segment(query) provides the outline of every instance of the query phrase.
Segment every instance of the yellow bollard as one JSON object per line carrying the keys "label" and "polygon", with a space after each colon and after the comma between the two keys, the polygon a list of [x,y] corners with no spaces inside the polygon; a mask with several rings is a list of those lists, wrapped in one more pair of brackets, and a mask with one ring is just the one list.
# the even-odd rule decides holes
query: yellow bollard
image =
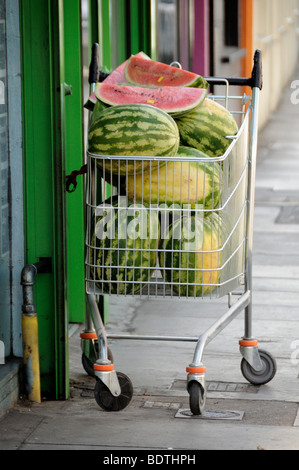
{"label": "yellow bollard", "polygon": [[25,374],[26,388],[29,400],[39,403],[41,403],[40,376],[39,348],[38,341],[38,328],[37,313],[24,314],[23,312],[22,317],[23,352],[23,361],[25,369]]}

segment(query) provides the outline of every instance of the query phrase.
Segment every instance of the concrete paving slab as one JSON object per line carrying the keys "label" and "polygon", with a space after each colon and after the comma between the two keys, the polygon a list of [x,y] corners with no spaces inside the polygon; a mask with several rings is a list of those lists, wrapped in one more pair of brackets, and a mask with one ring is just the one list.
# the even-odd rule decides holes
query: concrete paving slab
{"label": "concrete paving slab", "polygon": [[282,265],[278,267],[270,264],[266,265],[258,265],[256,262],[253,267],[253,280],[255,281],[256,278],[260,277],[275,279],[273,278],[294,279],[299,279],[299,266],[294,265],[290,266]]}
{"label": "concrete paving slab", "polygon": [[[137,400],[127,409],[118,413],[105,413],[95,408],[89,398],[80,400],[80,406],[84,408],[84,412],[75,407],[79,402],[73,399],[75,403],[59,415],[51,416],[46,414],[35,429],[27,432],[23,436],[23,440],[19,447],[20,450],[78,449],[91,450],[112,450],[116,449],[131,450],[148,449],[165,451],[174,450],[212,450],[216,449],[233,450],[257,450],[259,446],[267,450],[299,450],[299,427],[292,425],[296,422],[297,408],[294,404],[284,404],[272,402],[271,406],[264,403],[259,409],[244,401],[232,401],[210,400],[208,404],[208,410],[221,411],[227,410],[227,404],[243,414],[242,420],[238,421],[205,420],[191,419],[179,419],[175,417],[177,411],[163,405],[163,397],[154,397],[158,405],[150,407],[145,407],[141,400]],[[28,418],[28,413],[13,411],[13,418],[18,420],[20,424],[24,424]],[[179,406],[184,406],[186,402],[182,401]],[[276,410],[273,417],[273,406]]]}
{"label": "concrete paving slab", "polygon": [[[282,248],[284,245],[282,244],[286,243],[286,238],[290,232],[299,235],[299,224],[287,223],[285,217],[283,222],[281,217],[281,213],[286,210],[292,209],[292,206],[288,205],[289,206],[271,207],[263,207],[263,210],[256,210],[255,223],[256,230],[255,228],[254,246],[256,245],[255,241],[256,235],[258,232],[265,234],[272,233],[276,233],[281,235]],[[273,220],[273,216],[275,217]]]}

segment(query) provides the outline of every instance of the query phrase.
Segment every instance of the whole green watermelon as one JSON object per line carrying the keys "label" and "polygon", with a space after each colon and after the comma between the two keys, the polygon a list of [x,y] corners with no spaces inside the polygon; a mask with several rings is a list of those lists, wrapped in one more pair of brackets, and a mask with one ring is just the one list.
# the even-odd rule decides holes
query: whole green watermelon
{"label": "whole green watermelon", "polygon": [[222,235],[222,226],[220,217],[217,213],[213,213],[204,218],[201,215],[183,216],[175,221],[170,227],[168,233],[162,234],[159,250],[159,261],[163,276],[166,282],[169,283],[173,293],[180,296],[193,297],[204,296],[213,292],[220,278]]}
{"label": "whole green watermelon", "polygon": [[122,202],[125,198],[119,198],[119,202],[115,202],[112,206],[108,204],[104,205],[105,209],[101,209],[102,214],[96,217],[91,236],[89,251],[89,260],[92,279],[100,290],[109,294],[134,294],[142,290],[144,286],[148,283],[156,265],[160,231],[160,226],[157,213],[151,212],[139,205],[128,206]]}
{"label": "whole green watermelon", "polygon": [[212,99],[206,98],[201,104],[186,114],[175,119],[178,126],[180,134],[181,144],[196,148],[211,157],[219,157],[223,155],[231,143],[231,139],[226,136],[234,136],[238,131],[238,126],[232,114],[223,106]]}
{"label": "whole green watermelon", "polygon": [[89,128],[88,135],[88,149],[90,153],[98,155],[111,156],[119,156],[119,159],[106,159],[103,165],[103,159],[98,160],[99,167],[104,166],[108,173],[123,175],[128,175],[137,174],[145,170],[151,166],[153,169],[155,163],[148,159],[127,159],[124,157],[134,157],[175,156],[179,146],[179,133],[177,125],[171,116],[162,110],[146,104],[130,104],[110,107],[100,112],[92,122]]}
{"label": "whole green watermelon", "polygon": [[[192,208],[201,205],[206,209],[214,209],[218,207],[221,196],[222,170],[219,164],[209,157],[196,149],[184,146],[180,146],[177,153],[177,157],[181,157],[181,161],[169,161],[160,168],[160,166],[150,171],[146,171],[141,174],[127,177],[127,195],[136,201],[151,204],[165,204],[170,205],[174,204],[182,206],[185,204],[190,204]],[[184,161],[185,157],[195,159],[192,161]]]}

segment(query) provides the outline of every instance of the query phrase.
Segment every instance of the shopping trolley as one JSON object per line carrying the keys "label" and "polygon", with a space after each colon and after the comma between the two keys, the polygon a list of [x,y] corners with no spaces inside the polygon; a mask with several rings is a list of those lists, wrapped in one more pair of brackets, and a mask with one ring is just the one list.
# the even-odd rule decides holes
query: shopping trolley
{"label": "shopping trolley", "polygon": [[[211,94],[208,98],[218,102],[231,111],[239,125],[237,135],[227,136],[232,141],[223,155],[210,159],[189,155],[172,157],[106,156],[87,153],[86,204],[86,292],[89,304],[85,330],[81,334],[83,367],[89,375],[96,376],[95,399],[99,406],[106,411],[117,411],[126,407],[132,399],[133,388],[130,378],[114,370],[112,354],[108,346],[108,339],[179,341],[190,341],[196,343],[192,362],[186,367],[190,409],[195,416],[203,413],[207,396],[203,355],[206,345],[214,338],[243,310],[245,317],[245,332],[239,343],[242,357],[241,370],[245,379],[257,386],[271,381],[276,372],[276,361],[270,354],[258,348],[258,343],[252,332],[252,251],[259,94],[262,86],[261,52],[256,50],[251,78],[205,78],[210,85],[225,92]],[[101,313],[101,301],[104,295],[128,295],[162,299],[171,297],[174,301],[212,299],[228,296],[228,310],[207,329],[197,336],[154,336],[123,334],[107,334]],[[91,93],[96,81],[100,81],[97,53],[98,46],[94,44],[90,72]],[[252,94],[239,96],[230,95],[231,86],[250,87]],[[107,184],[111,193],[107,198]]]}

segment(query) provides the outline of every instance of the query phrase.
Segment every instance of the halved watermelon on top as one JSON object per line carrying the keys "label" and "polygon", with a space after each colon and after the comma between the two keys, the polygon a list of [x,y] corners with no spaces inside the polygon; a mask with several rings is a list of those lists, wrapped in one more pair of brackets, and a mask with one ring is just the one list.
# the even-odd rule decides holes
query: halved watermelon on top
{"label": "halved watermelon on top", "polygon": [[209,85],[205,79],[199,75],[176,67],[152,60],[143,59],[143,57],[131,56],[126,65],[124,71],[125,78],[130,83],[141,86],[153,87],[170,86],[182,86],[191,87],[208,88]]}
{"label": "halved watermelon on top", "polygon": [[158,88],[151,88],[132,86],[104,83],[97,83],[95,87],[95,94],[98,100],[111,106],[126,104],[148,104],[163,110],[170,114],[182,114],[187,112],[199,105],[205,98],[207,94],[207,90],[202,88],[178,87],[167,86]]}
{"label": "halved watermelon on top", "polygon": [[[125,77],[124,72],[128,60],[124,62],[115,69],[104,79],[103,83],[128,83]],[[134,56],[142,58],[145,60],[150,60],[150,57],[146,55],[143,51],[141,51]]]}
{"label": "halved watermelon on top", "polygon": [[[102,82],[115,84],[118,83],[129,84],[126,79],[124,75],[124,70],[128,60],[127,60],[113,70]],[[90,111],[93,111],[95,104],[97,100],[94,93],[92,93],[84,105],[84,107]],[[142,51],[136,54],[137,57],[141,57],[148,60],[151,60],[149,56]]]}

